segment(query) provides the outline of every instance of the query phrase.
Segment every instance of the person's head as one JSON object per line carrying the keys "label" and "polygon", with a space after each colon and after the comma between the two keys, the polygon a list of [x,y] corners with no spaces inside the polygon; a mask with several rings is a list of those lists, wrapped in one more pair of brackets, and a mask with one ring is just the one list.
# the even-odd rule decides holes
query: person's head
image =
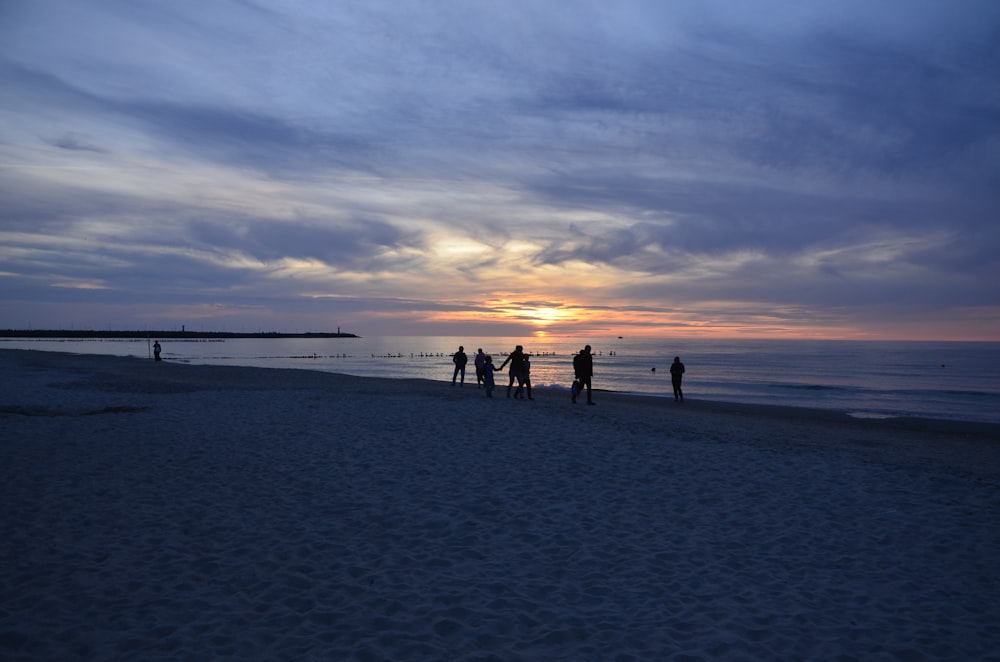
{"label": "person's head", "polygon": [[587,354],[591,353],[591,347],[588,343],[588,345],[586,345],[584,349]]}
{"label": "person's head", "polygon": [[459,351],[464,351],[464,346],[460,346],[459,349]]}
{"label": "person's head", "polygon": [[680,361],[679,355],[674,357],[674,362],[677,363],[681,362]]}
{"label": "person's head", "polygon": [[521,345],[517,345],[515,349],[520,352],[521,351],[523,350],[523,346]]}
{"label": "person's head", "polygon": [[492,364],[493,360],[491,356],[487,355],[485,359],[485,362],[491,364]]}
{"label": "person's head", "polygon": [[478,348],[477,351],[477,353],[482,354],[483,352],[482,348]]}

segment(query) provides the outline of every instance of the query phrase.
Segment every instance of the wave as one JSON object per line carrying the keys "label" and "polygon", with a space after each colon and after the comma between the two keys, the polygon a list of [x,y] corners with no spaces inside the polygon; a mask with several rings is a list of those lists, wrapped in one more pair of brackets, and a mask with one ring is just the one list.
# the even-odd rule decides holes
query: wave
{"label": "wave", "polygon": [[811,391],[858,391],[861,390],[854,387],[844,387],[832,385],[814,384],[800,384],[776,383],[771,385],[781,389]]}
{"label": "wave", "polygon": [[945,390],[940,393],[947,395],[961,397],[984,398],[1000,398],[1000,393],[993,392],[966,390]]}

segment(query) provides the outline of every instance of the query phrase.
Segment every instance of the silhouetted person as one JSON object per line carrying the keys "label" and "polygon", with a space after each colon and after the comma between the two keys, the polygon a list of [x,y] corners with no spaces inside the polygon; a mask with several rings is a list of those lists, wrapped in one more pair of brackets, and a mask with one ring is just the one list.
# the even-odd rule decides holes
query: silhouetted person
{"label": "silhouetted person", "polygon": [[155,341],[153,347],[154,358],[157,362],[161,361],[161,347],[158,341]]}
{"label": "silhouetted person", "polygon": [[475,357],[474,362],[477,380],[477,388],[482,388],[484,381],[484,373],[486,362],[486,356],[481,348],[479,348]]}
{"label": "silhouetted person", "polygon": [[591,389],[592,391],[593,358],[591,352],[591,346],[587,345],[573,360],[574,373],[579,384],[579,391],[571,396],[571,400],[575,405],[577,396],[585,387],[587,392],[587,404],[591,405],[595,404],[592,399]]}
{"label": "silhouetted person", "polygon": [[515,349],[504,361],[497,370],[502,371],[509,361],[510,365],[509,372],[509,383],[507,389],[507,396],[509,399],[512,386],[517,379],[518,384],[518,390],[514,397],[519,398],[521,390],[523,386],[523,363],[524,357],[522,345],[517,345]]}
{"label": "silhouetted person", "polygon": [[[530,376],[530,356],[525,353],[522,365],[522,369],[523,383],[526,390],[527,397],[529,400],[533,400]],[[519,386],[518,392],[520,392],[520,388]]]}
{"label": "silhouetted person", "polygon": [[484,360],[484,367],[483,374],[486,396],[492,398],[492,393],[495,387],[494,368],[493,362],[491,356],[486,356]]}
{"label": "silhouetted person", "polygon": [[675,401],[683,401],[682,382],[683,375],[685,371],[685,367],[678,357],[675,357],[673,363],[670,368],[671,378]]}
{"label": "silhouetted person", "polygon": [[464,346],[460,346],[457,352],[453,356],[453,361],[455,366],[452,383],[454,386],[457,377],[461,372],[461,384],[464,385],[464,381],[467,362],[467,356],[464,351]]}

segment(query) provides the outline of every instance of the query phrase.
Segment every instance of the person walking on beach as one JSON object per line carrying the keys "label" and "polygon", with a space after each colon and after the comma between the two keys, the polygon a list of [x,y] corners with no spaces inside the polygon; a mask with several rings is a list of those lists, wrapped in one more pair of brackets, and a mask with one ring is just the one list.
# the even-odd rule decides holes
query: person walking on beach
{"label": "person walking on beach", "polygon": [[574,373],[579,384],[579,388],[578,392],[572,394],[571,399],[575,405],[577,396],[586,387],[587,397],[587,405],[594,405],[591,392],[592,388],[593,360],[590,344],[585,346],[573,360]]}
{"label": "person walking on beach", "polygon": [[464,346],[460,346],[457,352],[453,356],[453,360],[455,367],[453,374],[452,385],[455,384],[457,376],[461,373],[461,385],[464,385],[465,374],[467,362],[467,356],[464,351]]}
{"label": "person walking on beach", "polygon": [[159,342],[155,340],[153,347],[154,358],[157,362],[161,361],[161,347]]}
{"label": "person walking on beach", "polygon": [[684,399],[681,384],[682,386],[682,378],[685,371],[685,367],[680,358],[675,356],[673,363],[670,368],[672,385],[675,401],[683,401]]}
{"label": "person walking on beach", "polygon": [[483,377],[486,393],[486,397],[493,398],[492,393],[495,387],[494,370],[493,360],[491,356],[485,356],[484,362]]}
{"label": "person walking on beach", "polygon": [[486,356],[481,348],[479,348],[475,357],[474,362],[477,380],[477,388],[482,388],[484,381],[485,374],[484,374],[486,362]]}
{"label": "person walking on beach", "polygon": [[523,363],[524,357],[522,345],[517,345],[515,349],[504,361],[497,370],[502,371],[509,361],[510,364],[509,373],[509,383],[507,389],[507,396],[509,399],[513,383],[517,380],[518,384],[518,388],[514,398],[519,399],[523,384]]}

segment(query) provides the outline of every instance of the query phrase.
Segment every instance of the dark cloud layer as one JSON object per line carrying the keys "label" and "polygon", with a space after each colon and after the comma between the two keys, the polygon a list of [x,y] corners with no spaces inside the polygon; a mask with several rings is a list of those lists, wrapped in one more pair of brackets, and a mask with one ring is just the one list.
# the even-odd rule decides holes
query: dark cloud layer
{"label": "dark cloud layer", "polygon": [[[586,310],[636,314],[637,326],[660,314],[666,329],[680,307],[696,316],[730,315],[733,324],[768,315],[793,327],[803,310],[830,327],[832,335],[919,334],[920,314],[939,335],[941,318],[954,318],[952,337],[1000,338],[1000,222],[1000,78],[1000,5],[976,0],[948,7],[932,2],[776,2],[476,3],[376,2],[283,6],[251,2],[142,4],[110,1],[79,3],[45,1],[0,5],[1,157],[0,290],[7,326],[39,325],[39,311],[54,324],[73,295],[93,305],[95,320],[112,304],[139,320],[152,315],[144,300],[168,301],[178,316],[218,312],[220,318],[322,327],[333,308],[363,326],[390,315],[399,329],[422,328],[428,315],[489,315],[493,299],[532,308],[580,310],[580,269],[593,278]],[[890,330],[904,307],[907,327]]]}

